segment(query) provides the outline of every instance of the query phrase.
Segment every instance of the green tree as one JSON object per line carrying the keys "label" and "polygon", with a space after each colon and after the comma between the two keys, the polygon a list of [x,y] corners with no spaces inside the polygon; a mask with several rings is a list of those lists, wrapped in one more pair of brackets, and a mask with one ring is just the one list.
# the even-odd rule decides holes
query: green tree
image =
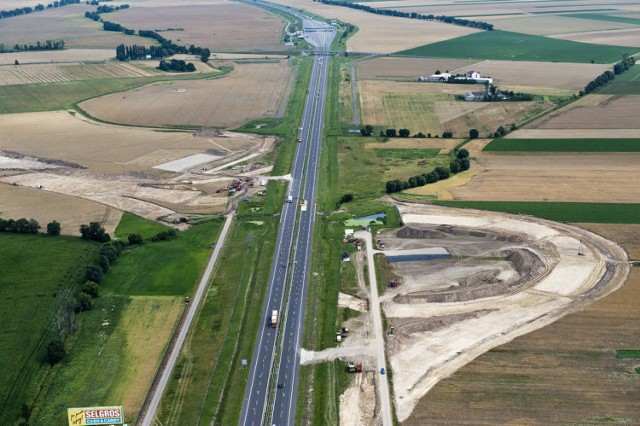
{"label": "green tree", "polygon": [[398,133],[400,137],[405,138],[410,136],[410,130],[405,128],[401,129],[399,129]]}
{"label": "green tree", "polygon": [[90,265],[86,267],[85,272],[85,280],[100,283],[104,275],[103,271],[99,266],[95,265]]}
{"label": "green tree", "polygon": [[128,235],[128,241],[130,245],[142,244],[143,242],[143,237],[138,233],[132,233]]}
{"label": "green tree", "polygon": [[459,162],[458,161],[460,160],[456,160],[456,161],[451,162],[449,168],[451,173],[454,174],[458,173],[461,171],[461,167]]}
{"label": "green tree", "polygon": [[479,136],[479,131],[476,129],[470,129],[469,134],[469,138],[472,139],[477,139]]}
{"label": "green tree", "polygon": [[93,298],[98,297],[99,295],[99,287],[97,283],[90,281],[86,281],[83,285],[81,289],[81,292],[87,294]]}
{"label": "green tree", "polygon": [[434,169],[434,170],[437,174],[439,179],[437,180],[442,180],[446,179],[450,177],[450,170],[444,167],[440,166],[439,166]]}
{"label": "green tree", "polygon": [[82,292],[81,292],[78,297],[78,307],[79,311],[87,311],[92,309],[93,307],[93,302],[92,298],[89,294]]}
{"label": "green tree", "polygon": [[386,129],[385,133],[386,137],[396,137],[397,134],[396,129]]}
{"label": "green tree", "polygon": [[467,158],[469,157],[469,153],[467,149],[461,148],[463,149],[458,150],[456,154],[456,158],[463,159],[463,158]]}
{"label": "green tree", "polygon": [[83,223],[80,227],[80,231],[82,239],[90,240],[100,242],[106,242],[110,241],[110,237],[108,233],[106,233],[104,228],[97,222],[91,222],[88,226]]}
{"label": "green tree", "polygon": [[373,133],[373,126],[369,125],[365,125],[360,131],[361,135],[365,137],[367,136],[371,136]]}
{"label": "green tree", "polygon": [[200,58],[202,62],[208,62],[209,59],[211,54],[210,49],[206,48],[203,48],[201,52]]}
{"label": "green tree", "polygon": [[101,254],[98,259],[98,265],[103,272],[105,273],[109,270],[110,264],[109,258],[105,255]]}
{"label": "green tree", "polygon": [[46,359],[52,366],[62,361],[66,355],[66,352],[64,347],[64,343],[58,339],[50,341],[47,347]]}
{"label": "green tree", "polygon": [[340,203],[344,203],[352,201],[354,198],[353,194],[351,193],[347,193],[342,196],[340,200]]}
{"label": "green tree", "polygon": [[17,59],[14,61],[14,65],[17,65],[15,66],[19,65],[19,61]]}
{"label": "green tree", "polygon": [[50,235],[55,236],[59,235],[61,231],[61,227],[60,223],[55,220],[47,224],[47,234]]}
{"label": "green tree", "polygon": [[453,137],[453,133],[449,131],[446,131],[442,133],[442,137],[445,138],[451,138]]}

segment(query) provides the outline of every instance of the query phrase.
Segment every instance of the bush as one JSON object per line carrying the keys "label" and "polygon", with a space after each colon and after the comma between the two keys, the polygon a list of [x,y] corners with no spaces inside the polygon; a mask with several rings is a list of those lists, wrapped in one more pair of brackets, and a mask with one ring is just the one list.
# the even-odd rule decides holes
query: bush
{"label": "bush", "polygon": [[142,244],[143,242],[143,238],[140,234],[136,233],[132,233],[128,235],[128,241],[130,245]]}
{"label": "bush", "polygon": [[446,131],[442,133],[442,137],[445,138],[451,138],[453,137],[453,133],[449,131]]}
{"label": "bush", "polygon": [[100,242],[106,242],[110,241],[110,237],[108,233],[106,233],[104,228],[100,224],[96,222],[91,222],[88,226],[84,224],[80,226],[80,231],[82,239],[90,240]]}
{"label": "bush", "polygon": [[477,139],[479,136],[479,131],[476,129],[470,129],[469,134],[469,138],[472,139]]}
{"label": "bush", "polygon": [[97,283],[90,281],[86,281],[83,285],[81,289],[81,292],[87,294],[93,298],[95,298],[99,296],[99,287]]}
{"label": "bush", "polygon": [[61,226],[60,223],[55,220],[47,224],[47,234],[52,236],[56,236],[60,234],[61,230]]}
{"label": "bush", "polygon": [[109,263],[112,264],[115,262],[119,255],[119,251],[112,245],[105,245],[100,248],[100,254],[105,256],[109,259]]}
{"label": "bush", "polygon": [[81,311],[87,311],[92,309],[93,307],[93,302],[92,298],[89,294],[82,292],[81,292],[78,297],[78,310]]}
{"label": "bush", "polygon": [[469,151],[463,148],[459,150],[458,150],[456,154],[456,158],[461,159],[470,157],[469,156]]}
{"label": "bush", "polygon": [[109,270],[110,264],[109,258],[107,256],[100,254],[98,260],[98,265],[103,272],[105,273]]}
{"label": "bush", "polygon": [[103,271],[99,266],[95,265],[90,265],[86,267],[85,274],[85,280],[90,281],[97,283],[100,283],[104,275]]}
{"label": "bush", "polygon": [[159,233],[150,239],[155,242],[160,241],[164,241],[172,239],[176,237],[177,235],[176,231],[173,229],[169,229],[167,230]]}
{"label": "bush", "polygon": [[57,339],[49,342],[47,346],[46,361],[53,365],[54,365],[62,361],[66,355],[66,352],[64,347],[64,343],[61,340]]}

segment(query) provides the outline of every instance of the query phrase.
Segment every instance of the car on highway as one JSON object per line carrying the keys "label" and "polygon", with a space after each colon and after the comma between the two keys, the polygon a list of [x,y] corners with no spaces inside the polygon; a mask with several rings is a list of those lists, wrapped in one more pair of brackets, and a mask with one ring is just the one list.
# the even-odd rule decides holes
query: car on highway
{"label": "car on highway", "polygon": [[284,387],[284,383],[283,382],[279,382],[277,386],[280,390],[281,389]]}
{"label": "car on highway", "polygon": [[381,375],[384,375],[385,373],[385,369],[383,366],[380,371]]}

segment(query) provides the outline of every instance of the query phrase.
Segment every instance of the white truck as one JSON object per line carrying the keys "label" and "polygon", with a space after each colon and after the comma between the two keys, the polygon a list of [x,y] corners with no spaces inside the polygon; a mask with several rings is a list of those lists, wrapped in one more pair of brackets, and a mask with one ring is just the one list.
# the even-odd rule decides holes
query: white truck
{"label": "white truck", "polygon": [[293,198],[292,195],[288,195],[287,200],[288,203],[292,203],[293,202]]}

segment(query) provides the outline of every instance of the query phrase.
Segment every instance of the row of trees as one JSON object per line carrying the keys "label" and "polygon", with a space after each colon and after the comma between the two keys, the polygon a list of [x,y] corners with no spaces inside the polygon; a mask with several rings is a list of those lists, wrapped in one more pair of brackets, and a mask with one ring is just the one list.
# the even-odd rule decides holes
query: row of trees
{"label": "row of trees", "polygon": [[193,63],[187,63],[183,60],[172,59],[169,61],[161,60],[159,64],[158,69],[164,71],[187,72],[194,72],[196,69]]}
{"label": "row of trees", "polygon": [[423,186],[430,183],[434,183],[448,178],[452,175],[469,169],[470,167],[469,152],[465,149],[461,149],[456,152],[455,159],[450,163],[449,168],[439,166],[430,172],[411,177],[406,181],[399,180],[399,179],[386,182],[386,192],[390,194],[402,191],[403,190],[415,187]]}
{"label": "row of trees", "polygon": [[31,51],[54,50],[63,50],[65,46],[64,40],[57,40],[53,41],[51,40],[47,40],[43,42],[38,41],[34,44],[24,44],[22,45],[18,44],[14,45],[13,50],[16,51]]}
{"label": "row of trees", "polygon": [[600,87],[604,86],[614,79],[615,75],[619,75],[627,70],[635,64],[635,58],[624,53],[622,60],[614,65],[613,71],[608,70],[603,73],[590,82],[585,86],[584,90],[580,91],[579,94],[581,96],[588,94],[592,92],[596,89]]}
{"label": "row of trees", "polygon": [[[380,130],[379,137],[389,137],[387,138],[396,137],[407,138],[411,136],[411,131],[405,128],[399,129],[389,128],[385,130]],[[366,125],[360,129],[360,134],[364,137],[368,137],[373,135],[374,129],[372,125]],[[414,138],[431,138],[433,134],[429,133],[425,135],[426,134],[419,132],[412,137]],[[449,131],[442,132],[442,138],[453,138],[453,133]],[[435,137],[439,137],[437,134]]]}
{"label": "row of trees", "polygon": [[43,4],[39,4],[34,7],[26,7],[18,8],[11,10],[0,10],[0,19],[12,17],[19,16],[42,11],[48,9],[55,8],[72,4],[79,4],[81,0],[58,0],[49,4],[45,7]]}
{"label": "row of trees", "polygon": [[91,12],[87,11],[84,16],[97,22],[101,20],[100,14],[109,13],[115,11],[129,8],[129,4],[124,4],[119,6],[113,6],[103,5],[98,7],[95,12]]}
{"label": "row of trees", "polygon": [[152,46],[148,47],[136,45],[127,46],[123,44],[121,44],[116,47],[116,59],[120,61],[148,59],[161,59],[165,57],[170,56],[176,53],[187,53],[195,55],[200,55],[201,62],[206,62],[209,60],[211,53],[208,48],[200,48],[192,45],[187,48],[186,47],[184,52],[176,52],[172,49],[168,49],[161,46]]}
{"label": "row of trees", "polygon": [[390,9],[380,9],[357,3],[353,3],[345,1],[325,0],[320,0],[324,4],[342,6],[365,11],[371,13],[389,16],[394,16],[407,18],[433,21],[433,20],[451,24],[475,28],[491,31],[493,30],[493,25],[485,22],[457,18],[453,16],[438,15],[429,14],[427,15],[415,12],[406,12]]}

